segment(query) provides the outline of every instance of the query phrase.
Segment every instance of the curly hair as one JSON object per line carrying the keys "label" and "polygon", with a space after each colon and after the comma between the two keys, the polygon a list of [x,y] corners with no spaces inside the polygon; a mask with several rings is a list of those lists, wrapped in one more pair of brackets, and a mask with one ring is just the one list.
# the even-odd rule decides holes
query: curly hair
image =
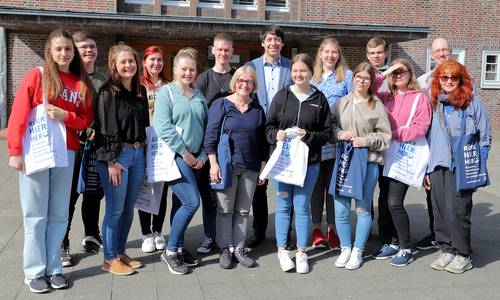
{"label": "curly hair", "polygon": [[469,105],[473,98],[473,86],[472,79],[467,70],[462,64],[452,59],[450,59],[440,65],[435,69],[431,86],[431,99],[433,108],[435,108],[437,104],[439,94],[444,91],[441,87],[440,78],[444,73],[448,73],[459,78],[459,86],[449,93],[448,100],[453,107],[464,109]]}

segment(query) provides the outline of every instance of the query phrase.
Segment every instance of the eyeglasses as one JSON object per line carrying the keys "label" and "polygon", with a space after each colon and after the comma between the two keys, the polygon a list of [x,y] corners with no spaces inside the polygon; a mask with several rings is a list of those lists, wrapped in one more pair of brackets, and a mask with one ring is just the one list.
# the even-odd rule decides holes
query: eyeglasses
{"label": "eyeglasses", "polygon": [[355,81],[358,82],[369,82],[371,81],[371,77],[365,77],[357,75],[354,78]]}
{"label": "eyeglasses", "polygon": [[457,76],[443,76],[445,75],[441,76],[440,75],[439,79],[444,82],[447,82],[451,80],[451,82],[455,83],[459,81],[461,79]]}
{"label": "eyeglasses", "polygon": [[400,71],[395,71],[391,73],[391,77],[393,78],[397,78],[399,76],[404,76],[410,72],[407,70],[398,70]]}
{"label": "eyeglasses", "polygon": [[442,53],[444,54],[448,54],[450,53],[450,49],[446,48],[442,48],[444,49],[437,49],[433,51],[432,52],[436,54]]}
{"label": "eyeglasses", "polygon": [[238,79],[236,82],[241,85],[246,84],[247,86],[251,86],[254,85],[254,81],[252,80],[250,80]]}

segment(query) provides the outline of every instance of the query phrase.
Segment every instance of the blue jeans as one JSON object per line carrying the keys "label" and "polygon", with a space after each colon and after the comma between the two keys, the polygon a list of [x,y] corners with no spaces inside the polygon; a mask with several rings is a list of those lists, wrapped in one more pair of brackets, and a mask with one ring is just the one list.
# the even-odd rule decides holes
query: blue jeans
{"label": "blue jeans", "polygon": [[69,203],[75,155],[75,151],[68,151],[68,167],[56,167],[29,175],[19,172],[19,185],[20,197],[23,215],[23,222],[25,231],[24,236],[23,267],[26,279],[30,280],[47,275],[49,276],[62,273],[62,266],[60,258],[60,247],[65,234],[68,222]]}
{"label": "blue jeans", "polygon": [[200,204],[200,196],[197,184],[200,171],[193,169],[185,163],[181,156],[176,155],[175,160],[182,176],[181,178],[168,183],[173,192],[177,197],[179,201],[178,202],[173,199],[173,206],[177,206],[180,201],[180,207],[177,209],[172,208],[174,215],[171,222],[171,230],[168,242],[167,249],[174,252],[178,250],[178,248],[183,246],[184,238],[184,234],[186,229],[197,210]]}
{"label": "blue jeans", "polygon": [[109,180],[108,166],[106,162],[99,161],[96,166],[99,174],[104,191],[106,204],[102,227],[104,255],[104,259],[108,261],[115,259],[119,255],[124,254],[128,236],[133,219],[134,213],[134,206],[138,196],[139,191],[143,181],[145,172],[145,155],[144,148],[133,149],[135,148],[124,147],[116,160],[127,170],[121,173],[121,184],[115,187]]}
{"label": "blue jeans", "polygon": [[303,187],[283,183],[273,180],[273,185],[276,191],[276,202],[275,225],[277,247],[286,247],[290,224],[290,213],[293,206],[295,217],[295,223],[298,248],[306,248],[308,243],[311,220],[311,216],[310,203],[312,195],[318,177],[320,166],[319,162],[308,165],[306,176]]}
{"label": "blue jeans", "polygon": [[[372,220],[371,217],[371,202],[372,204],[374,190],[378,179],[378,164],[374,163],[368,163],[366,175],[363,187],[363,200],[355,200],[357,219],[356,232],[354,246],[360,249],[364,249],[370,233]],[[351,234],[350,214],[351,208],[351,198],[341,197],[336,193],[334,197],[335,215],[335,222],[337,231],[342,247],[352,247]]]}

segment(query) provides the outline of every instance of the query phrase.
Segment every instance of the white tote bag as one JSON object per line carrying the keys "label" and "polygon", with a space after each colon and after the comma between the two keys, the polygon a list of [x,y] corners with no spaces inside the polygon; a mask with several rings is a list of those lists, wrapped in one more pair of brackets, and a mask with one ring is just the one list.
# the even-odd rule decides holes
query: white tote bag
{"label": "white tote bag", "polygon": [[[414,141],[408,142],[400,142],[392,140],[389,148],[384,153],[384,166],[383,175],[394,179],[406,184],[421,189],[423,179],[429,159],[430,151],[425,135]],[[407,123],[406,122],[405,128],[409,127],[414,116],[418,102],[421,95],[420,93],[414,100]]]}
{"label": "white tote bag", "polygon": [[287,138],[283,141],[278,141],[277,146],[265,166],[259,177],[261,180],[267,178],[276,180],[280,182],[303,187],[307,171],[308,161],[308,156],[309,148],[301,139],[301,138],[294,133],[295,129],[287,129]]}
{"label": "white tote bag", "polygon": [[[25,174],[28,175],[54,167],[68,167],[68,160],[66,140],[66,128],[64,122],[49,118],[46,111],[47,100],[45,99],[45,95],[42,91],[43,97],[42,104],[38,105],[31,110],[27,122],[27,127],[22,139],[23,147],[23,159],[25,166]],[[43,68],[39,67],[40,71],[43,75]]]}
{"label": "white tote bag", "polygon": [[[159,182],[169,182],[181,178],[181,174],[175,161],[175,154],[162,139],[158,137],[152,125],[146,128],[147,141],[146,142],[147,146],[146,151],[146,158],[147,180],[148,183]],[[182,128],[177,127],[178,133],[182,132]]]}

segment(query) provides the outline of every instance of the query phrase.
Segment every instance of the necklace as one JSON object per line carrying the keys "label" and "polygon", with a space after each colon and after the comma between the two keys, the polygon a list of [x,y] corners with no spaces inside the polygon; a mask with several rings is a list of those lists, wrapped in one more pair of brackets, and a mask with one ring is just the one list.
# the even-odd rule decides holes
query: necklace
{"label": "necklace", "polygon": [[[221,93],[225,92],[228,89],[224,88],[229,85],[229,82],[231,78],[230,73],[231,68],[229,71],[224,73],[219,73],[215,71],[212,68],[213,74],[211,74],[211,81],[215,83],[216,87],[216,91],[217,90]],[[217,78],[215,75],[215,73],[221,74],[222,75],[226,77],[222,84],[221,83]]]}

